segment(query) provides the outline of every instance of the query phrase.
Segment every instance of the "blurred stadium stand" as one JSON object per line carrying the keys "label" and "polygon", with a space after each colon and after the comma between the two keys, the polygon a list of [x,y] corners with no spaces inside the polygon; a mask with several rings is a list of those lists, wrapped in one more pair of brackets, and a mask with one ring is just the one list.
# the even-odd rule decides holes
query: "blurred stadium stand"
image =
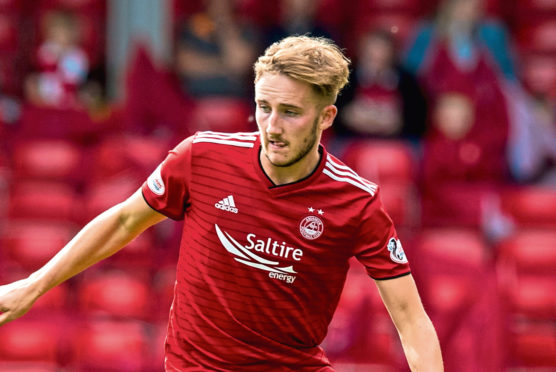
{"label": "blurred stadium stand", "polygon": [[[183,135],[198,130],[253,130],[250,101],[225,98],[195,99],[184,94],[170,65],[148,60],[148,48],[134,61],[128,61],[128,81],[102,81],[100,85],[121,84],[124,100],[105,96],[102,106],[86,104],[73,108],[36,107],[25,100],[25,77],[35,69],[34,54],[44,35],[44,16],[53,9],[64,9],[75,14],[81,29],[80,45],[88,56],[92,75],[107,68],[110,33],[106,32],[113,0],[0,0],[0,94],[14,97],[21,103],[21,114],[16,122],[6,120],[0,104],[0,282],[5,283],[19,279],[41,266],[67,242],[84,223],[134,192]],[[383,202],[397,226],[426,307],[438,330],[448,371],[476,372],[517,371],[556,371],[556,187],[509,182],[500,197],[501,210],[510,217],[515,228],[500,241],[490,241],[480,229],[447,224],[423,227],[420,204],[420,145],[400,139],[358,138],[339,146],[332,135],[326,141],[351,168],[380,185]],[[161,372],[166,321],[172,295],[180,225],[167,221],[143,234],[121,252],[47,293],[24,318],[0,328],[0,371],[39,372],[83,371]],[[408,370],[396,332],[371,280],[356,262],[350,271],[340,304],[323,345],[338,372],[400,372]],[[438,0],[321,0],[316,17],[342,37],[341,44],[351,53],[359,35],[370,28],[380,26],[395,34],[401,46],[410,38],[417,25],[433,13]],[[538,84],[538,71],[556,82],[556,0],[490,0],[485,2],[487,13],[505,22],[517,47],[524,78]],[[236,0],[238,12],[263,32],[266,25],[278,22],[278,2]],[[164,0],[170,12],[170,36],[187,17],[202,10],[202,1]],[[556,96],[556,85],[548,88]]]}

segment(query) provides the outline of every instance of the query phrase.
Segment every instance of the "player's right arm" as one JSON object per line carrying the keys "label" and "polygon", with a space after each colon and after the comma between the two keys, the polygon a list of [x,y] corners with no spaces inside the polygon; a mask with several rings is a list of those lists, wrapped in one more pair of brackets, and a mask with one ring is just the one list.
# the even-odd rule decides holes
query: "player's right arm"
{"label": "player's right arm", "polygon": [[0,326],[25,314],[39,297],[52,288],[77,274],[96,263],[112,255],[122,248],[147,228],[167,218],[153,209],[143,199],[140,189],[125,201],[109,209],[98,216],[89,223],[64,247],[48,262],[41,268],[26,278],[0,287]]}

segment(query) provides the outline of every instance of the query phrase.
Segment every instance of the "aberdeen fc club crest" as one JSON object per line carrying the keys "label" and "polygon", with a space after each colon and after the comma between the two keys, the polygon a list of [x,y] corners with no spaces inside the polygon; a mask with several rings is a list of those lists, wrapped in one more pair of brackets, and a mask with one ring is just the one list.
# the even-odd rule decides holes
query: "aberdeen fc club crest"
{"label": "aberdeen fc club crest", "polygon": [[[299,226],[299,230],[302,236],[308,240],[312,240],[316,239],[322,235],[324,229],[324,225],[322,221],[318,216],[310,215],[305,217],[300,221]],[[308,212],[314,212],[314,208],[310,207]],[[322,215],[324,213],[321,209],[317,212]]]}

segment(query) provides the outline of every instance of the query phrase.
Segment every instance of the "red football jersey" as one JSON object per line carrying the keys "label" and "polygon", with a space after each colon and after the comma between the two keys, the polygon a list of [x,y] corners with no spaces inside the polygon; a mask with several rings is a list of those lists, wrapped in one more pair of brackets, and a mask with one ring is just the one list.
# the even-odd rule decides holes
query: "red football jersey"
{"label": "red football jersey", "polygon": [[382,207],[376,185],[362,178],[320,146],[321,160],[314,172],[298,182],[277,186],[264,173],[259,160],[260,142],[258,133],[234,133],[200,132],[184,141],[174,149],[143,185],[142,189],[145,200],[152,208],[173,219],[185,219],[177,269],[177,277],[167,336],[165,366],[168,371],[202,370],[235,371],[333,371],[320,345],[337,305],[345,280],[350,257],[355,256],[366,268],[370,276],[376,279],[387,279],[409,274],[410,269],[391,220]]}

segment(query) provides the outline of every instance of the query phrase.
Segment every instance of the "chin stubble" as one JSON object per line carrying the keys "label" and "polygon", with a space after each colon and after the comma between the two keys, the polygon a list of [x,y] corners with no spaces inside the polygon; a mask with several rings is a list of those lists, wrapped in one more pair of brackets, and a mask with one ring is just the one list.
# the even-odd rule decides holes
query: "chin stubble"
{"label": "chin stubble", "polygon": [[291,166],[300,161],[309,153],[315,144],[317,140],[317,136],[318,118],[316,118],[313,124],[310,136],[306,138],[304,142],[305,146],[300,150],[292,160],[286,163],[275,163],[270,159],[268,155],[265,150],[265,155],[269,161],[273,166],[280,167],[287,167]]}

